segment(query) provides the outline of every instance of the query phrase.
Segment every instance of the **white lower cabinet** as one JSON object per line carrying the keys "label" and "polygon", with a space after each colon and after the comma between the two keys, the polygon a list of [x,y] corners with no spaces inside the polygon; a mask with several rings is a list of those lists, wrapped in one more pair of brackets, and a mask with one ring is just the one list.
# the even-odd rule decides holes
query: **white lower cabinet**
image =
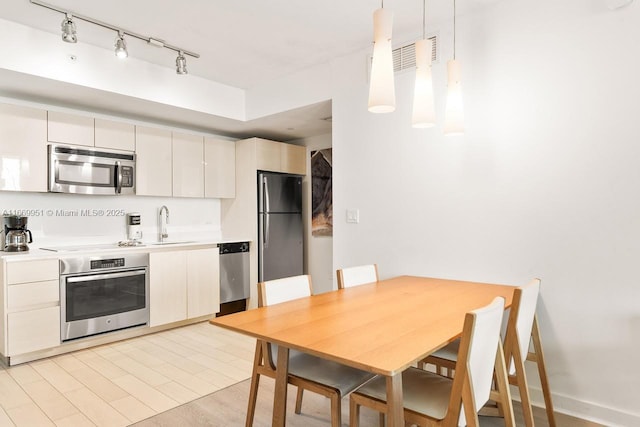
{"label": "white lower cabinet", "polygon": [[192,318],[220,312],[219,272],[219,252],[218,248],[192,250],[187,252],[187,312],[188,318]]}
{"label": "white lower cabinet", "polygon": [[60,306],[55,306],[39,309],[19,312],[9,313],[7,318],[8,334],[8,349],[7,356],[13,356],[54,347],[60,345]]}
{"label": "white lower cabinet", "polygon": [[171,251],[149,253],[150,295],[150,326],[156,326],[186,319],[187,315],[187,302],[186,298],[187,292],[187,270],[186,251]]}
{"label": "white lower cabinet", "polygon": [[185,250],[150,253],[150,326],[156,326],[216,313],[219,311],[219,254],[217,248]]}
{"label": "white lower cabinet", "polygon": [[11,262],[5,264],[7,285],[7,301],[6,350],[5,355],[10,357],[40,350],[52,348],[60,345],[60,310],[58,270],[58,260],[54,259],[42,260]]}

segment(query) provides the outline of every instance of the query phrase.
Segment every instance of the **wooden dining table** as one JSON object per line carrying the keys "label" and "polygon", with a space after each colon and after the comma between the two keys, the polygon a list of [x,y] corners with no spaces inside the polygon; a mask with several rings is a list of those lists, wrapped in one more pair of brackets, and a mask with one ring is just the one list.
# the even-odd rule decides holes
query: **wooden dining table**
{"label": "wooden dining table", "polygon": [[272,426],[285,426],[289,348],[385,376],[388,400],[388,426],[404,427],[402,384],[402,372],[413,364],[459,337],[462,331],[465,313],[488,304],[497,296],[505,297],[505,307],[511,306],[514,286],[412,276],[401,276],[372,283],[311,296],[211,319],[209,323],[279,345]]}

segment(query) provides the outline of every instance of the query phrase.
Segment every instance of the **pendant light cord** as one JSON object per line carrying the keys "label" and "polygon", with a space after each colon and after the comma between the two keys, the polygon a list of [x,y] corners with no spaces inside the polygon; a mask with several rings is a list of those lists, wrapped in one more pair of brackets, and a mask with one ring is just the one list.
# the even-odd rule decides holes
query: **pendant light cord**
{"label": "pendant light cord", "polygon": [[454,11],[453,22],[453,58],[455,61],[456,55],[456,0],[453,0]]}
{"label": "pendant light cord", "polygon": [[426,0],[423,0],[423,39],[426,39]]}

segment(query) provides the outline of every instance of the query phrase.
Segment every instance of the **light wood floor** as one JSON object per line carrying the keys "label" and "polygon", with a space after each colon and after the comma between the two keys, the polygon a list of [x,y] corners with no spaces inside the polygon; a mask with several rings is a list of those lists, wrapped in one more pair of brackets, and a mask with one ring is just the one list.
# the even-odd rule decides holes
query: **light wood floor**
{"label": "light wood floor", "polygon": [[126,426],[209,394],[250,377],[255,347],[255,340],[213,326],[205,322],[201,323],[11,367],[0,368],[0,426],[34,427],[45,426]]}

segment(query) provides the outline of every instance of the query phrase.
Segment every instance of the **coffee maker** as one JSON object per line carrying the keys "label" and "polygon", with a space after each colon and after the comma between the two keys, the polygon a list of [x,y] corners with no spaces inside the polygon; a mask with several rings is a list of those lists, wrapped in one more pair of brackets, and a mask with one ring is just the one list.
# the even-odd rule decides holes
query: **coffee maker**
{"label": "coffee maker", "polygon": [[11,252],[29,251],[28,243],[32,243],[33,241],[31,231],[27,229],[27,225],[28,217],[11,215],[13,216],[4,216],[3,222],[2,237],[1,243],[4,251]]}

